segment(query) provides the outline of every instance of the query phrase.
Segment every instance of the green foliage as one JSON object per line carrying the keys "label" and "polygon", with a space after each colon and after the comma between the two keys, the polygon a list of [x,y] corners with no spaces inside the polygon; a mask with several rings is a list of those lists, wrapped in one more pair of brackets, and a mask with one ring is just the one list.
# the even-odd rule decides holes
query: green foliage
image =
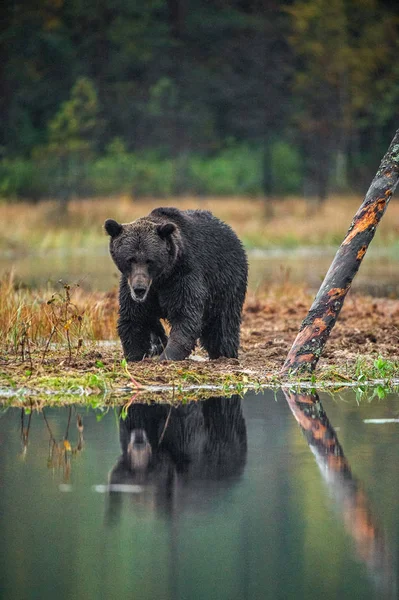
{"label": "green foliage", "polygon": [[109,154],[90,163],[88,167],[88,182],[89,193],[101,195],[116,193],[128,193],[140,196],[155,195],[161,196],[171,194],[173,190],[173,162],[169,160],[163,160],[148,156],[142,156],[131,153],[119,152]]}
{"label": "green foliage", "polygon": [[[112,145],[106,156],[92,163],[89,169],[89,187],[95,193],[104,195],[110,193],[125,192],[140,196],[156,195],[165,196],[186,191],[196,194],[225,195],[243,194],[252,195],[261,194],[263,186],[262,160],[263,154],[262,148],[235,144],[209,158],[198,154],[183,155],[174,159],[164,158],[155,153],[136,154],[127,152],[121,147],[117,150],[118,145]],[[301,163],[298,150],[281,140],[272,147],[272,166],[273,178],[277,181],[275,194],[299,193],[302,179]]]}
{"label": "green foliage", "polygon": [[[349,3],[342,0],[297,0],[284,9],[290,16],[291,31],[288,40],[297,59],[297,66],[293,78],[293,89],[297,105],[293,118],[305,152],[308,173],[323,181],[326,188],[328,178],[340,192],[348,186],[346,167],[349,156],[355,161],[359,158],[356,134],[369,127],[375,131],[377,123],[380,128],[395,117],[390,100],[398,95],[399,89],[395,80],[398,18],[384,8],[378,0],[353,0]],[[376,149],[375,143],[369,146],[377,162],[383,151]]]}
{"label": "green foliage", "polygon": [[176,110],[178,104],[177,91],[176,87],[170,77],[162,77],[149,89],[149,99],[147,107],[148,113],[152,116],[159,117],[170,111]]}
{"label": "green foliage", "polygon": [[388,378],[396,376],[398,372],[397,364],[384,358],[380,356],[374,361],[374,366],[379,374],[381,378]]}
{"label": "green foliage", "polygon": [[[216,194],[284,194],[317,189],[322,195],[330,184],[340,191],[355,187],[364,189],[396,126],[399,95],[397,49],[399,11],[397,5],[376,0],[289,0],[271,6],[266,2],[196,2],[187,10],[173,10],[174,4],[158,0],[114,2],[105,0],[95,6],[82,2],[23,3],[13,12],[6,3],[0,10],[2,21],[0,87],[0,141],[0,194],[7,196],[56,196],[64,200],[72,196],[124,191],[146,196],[188,192]],[[262,152],[271,157],[262,165]]]}
{"label": "green foliage", "polygon": [[378,356],[371,365],[361,357],[357,360],[355,367],[355,376],[360,384],[365,384],[371,380],[381,379],[385,381],[397,377],[399,370],[399,366],[397,362]]}
{"label": "green foliage", "polygon": [[262,152],[246,145],[234,145],[216,155],[211,158],[196,157],[190,163],[188,170],[189,184],[188,188],[198,193],[222,195],[247,194],[253,194],[260,193],[262,188]]}
{"label": "green foliage", "polygon": [[98,109],[99,111],[97,95],[92,82],[87,78],[81,76],[76,82],[71,91],[70,99],[65,102],[61,105],[60,109],[49,124],[49,144],[58,147],[70,147],[72,150],[83,145],[89,146],[93,144],[98,124],[97,119]]}
{"label": "green foliage", "polygon": [[[79,147],[68,148],[52,155],[38,154],[31,160],[5,160],[0,163],[1,193],[5,196],[37,197],[41,194],[59,196],[66,189],[82,195],[107,195],[117,193],[127,193],[136,196],[167,196],[187,191],[196,194],[223,195],[262,195],[263,181],[262,165],[263,155],[262,148],[235,144],[210,157],[194,154],[179,156],[175,158],[164,158],[158,153],[137,153],[127,152],[121,139],[116,137],[108,147],[105,155],[97,158],[93,155],[88,157]],[[275,194],[300,193],[302,176],[301,163],[297,149],[286,142],[281,141],[272,146],[271,169],[275,182]]]}
{"label": "green foliage", "polygon": [[292,145],[282,140],[277,142],[272,146],[271,153],[271,169],[273,185],[273,191],[274,195],[293,194],[300,192],[303,178],[303,164],[298,149]]}
{"label": "green foliage", "polygon": [[80,77],[76,82],[71,91],[70,98],[62,104],[59,110],[49,123],[48,128],[48,143],[35,149],[33,156],[36,168],[42,174],[43,187],[49,194],[67,201],[72,194],[83,194],[90,193],[90,185],[88,181],[88,166],[93,159],[100,125],[98,118],[99,109],[97,95],[92,82],[87,78]]}
{"label": "green foliage", "polygon": [[18,197],[27,197],[32,199],[36,199],[43,195],[46,195],[47,191],[46,178],[33,160],[20,158],[14,159],[3,159],[0,163],[0,197],[10,198],[14,199]]}

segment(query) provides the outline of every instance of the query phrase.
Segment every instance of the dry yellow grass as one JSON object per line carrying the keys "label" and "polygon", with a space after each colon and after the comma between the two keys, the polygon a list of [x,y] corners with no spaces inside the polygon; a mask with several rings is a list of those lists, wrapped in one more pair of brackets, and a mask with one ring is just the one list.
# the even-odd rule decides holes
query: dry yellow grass
{"label": "dry yellow grass", "polygon": [[58,290],[48,288],[44,290],[30,290],[15,286],[12,274],[3,277],[0,281],[0,326],[1,342],[0,349],[4,352],[11,350],[17,351],[25,345],[29,353],[29,346],[44,347],[47,341],[68,343],[68,339],[76,345],[80,338],[87,340],[106,339],[114,339],[116,335],[116,324],[118,308],[116,292],[104,293],[89,293],[82,290],[78,287],[72,288],[60,286]]}
{"label": "dry yellow grass", "polygon": [[[43,202],[33,205],[26,203],[0,204],[0,221],[3,225],[1,245],[6,248],[29,252],[32,248],[90,247],[103,245],[104,241],[102,227],[104,220],[111,217],[122,222],[128,222],[146,214],[156,207],[162,205],[176,206],[180,208],[202,208],[210,210],[217,216],[230,224],[247,245],[254,247],[271,247],[275,246],[292,247],[300,245],[337,245],[341,242],[362,199],[358,197],[331,197],[321,208],[310,204],[301,198],[277,199],[269,203],[274,217],[265,216],[265,203],[260,199],[238,198],[204,198],[193,197],[171,198],[153,198],[137,201],[129,197],[99,198],[71,201],[66,214],[60,213],[56,202]],[[399,204],[394,199],[388,208],[388,216],[383,219],[377,232],[375,244],[387,245],[396,241],[399,231]]]}
{"label": "dry yellow grass", "polygon": [[[67,333],[76,345],[80,337],[88,341],[117,339],[118,296],[116,287],[110,292],[88,292],[77,286],[59,285],[55,290],[49,287],[42,289],[27,289],[18,284],[11,273],[0,278],[0,350],[6,351],[20,347],[23,342],[42,347],[50,337],[52,342],[67,342]],[[284,305],[293,301],[309,302],[311,296],[301,287],[292,283],[288,279],[281,282],[270,285],[264,290],[259,288],[256,293],[248,293],[246,303],[250,311],[261,301],[276,309],[278,304]]]}

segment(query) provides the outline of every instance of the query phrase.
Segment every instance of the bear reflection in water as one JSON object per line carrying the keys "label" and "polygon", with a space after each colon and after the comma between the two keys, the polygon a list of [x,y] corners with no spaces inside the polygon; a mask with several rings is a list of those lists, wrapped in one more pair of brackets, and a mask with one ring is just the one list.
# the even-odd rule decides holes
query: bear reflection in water
{"label": "bear reflection in water", "polygon": [[134,404],[129,407],[127,417],[120,419],[120,439],[122,454],[110,475],[109,518],[116,518],[122,498],[121,491],[131,491],[130,495],[135,502],[169,512],[189,506],[205,504],[209,494],[213,496],[236,481],[242,472],[246,461],[247,445],[246,428],[239,395],[230,398],[216,397],[175,407],[163,404]]}

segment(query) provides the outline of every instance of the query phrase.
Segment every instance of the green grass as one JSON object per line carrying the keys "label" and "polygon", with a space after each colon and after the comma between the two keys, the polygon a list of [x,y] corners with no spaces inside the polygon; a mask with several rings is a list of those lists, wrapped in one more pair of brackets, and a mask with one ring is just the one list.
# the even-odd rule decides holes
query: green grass
{"label": "green grass", "polygon": [[380,379],[386,381],[399,377],[399,362],[385,359],[381,356],[377,357],[371,364],[361,357],[359,357],[355,365],[355,376],[358,382],[366,382],[370,380],[378,380]]}
{"label": "green grass", "polygon": [[[217,393],[226,396],[234,394],[244,395],[249,390],[259,392],[267,388],[277,389],[283,385],[297,392],[306,390],[307,394],[322,390],[337,391],[350,386],[359,402],[363,397],[384,399],[389,392],[397,392],[398,363],[380,357],[371,363],[359,358],[355,365],[331,366],[317,374],[301,377],[294,376],[284,380],[278,373],[256,377],[238,372],[228,373],[218,370],[204,373],[193,368],[186,368],[177,363],[162,366],[163,376],[160,380],[155,372],[162,365],[146,366],[138,370],[135,366],[126,364],[124,360],[112,368],[101,366],[94,367],[91,373],[70,372],[53,375],[50,367],[44,367],[37,373],[32,373],[25,369],[12,376],[4,372],[0,372],[0,388],[14,389],[15,395],[11,397],[0,399],[0,404],[7,405],[29,406],[33,402],[41,406],[72,403],[77,402],[91,406],[93,402],[101,406],[124,404],[133,395],[137,401],[153,401],[186,402]],[[163,391],[154,391],[154,385]],[[213,389],[206,389],[211,384]]]}

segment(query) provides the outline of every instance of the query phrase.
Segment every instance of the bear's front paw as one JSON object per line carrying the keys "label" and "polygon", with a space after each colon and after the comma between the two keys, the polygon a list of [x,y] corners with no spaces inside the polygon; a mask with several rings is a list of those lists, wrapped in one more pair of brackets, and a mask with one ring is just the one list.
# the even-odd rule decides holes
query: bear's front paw
{"label": "bear's front paw", "polygon": [[189,357],[190,352],[184,349],[176,347],[166,347],[164,351],[160,355],[158,360],[162,361],[170,360],[177,361],[183,360]]}

